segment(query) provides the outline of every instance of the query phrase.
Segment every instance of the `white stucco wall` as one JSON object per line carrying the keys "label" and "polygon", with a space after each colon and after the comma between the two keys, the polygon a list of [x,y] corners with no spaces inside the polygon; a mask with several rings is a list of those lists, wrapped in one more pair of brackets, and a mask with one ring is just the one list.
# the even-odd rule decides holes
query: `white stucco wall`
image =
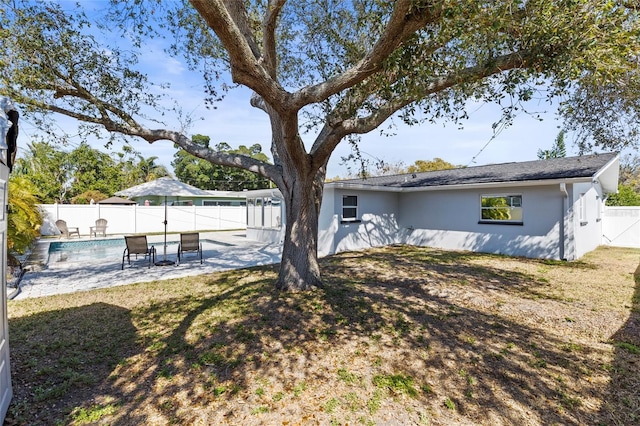
{"label": "white stucco wall", "polygon": [[[560,259],[560,225],[563,215],[563,195],[557,185],[552,186],[535,186],[506,189],[479,189],[448,191],[430,191],[406,193],[401,194],[399,205],[399,225],[403,230],[403,243],[447,249],[458,249],[519,256]],[[492,224],[480,223],[480,196],[485,195],[499,195],[522,194],[523,225],[507,224]]]}
{"label": "white stucco wall", "polygon": [[576,259],[581,257],[588,252],[593,250],[602,244],[602,214],[604,206],[601,188],[597,185],[589,183],[576,183],[573,187],[572,196],[573,206],[572,225],[575,233],[574,240],[575,253],[572,259]]}
{"label": "white stucco wall", "polygon": [[[319,221],[319,234],[318,251],[321,256],[339,252],[393,244],[398,242],[399,228],[397,221],[398,209],[398,193],[347,190],[329,187],[325,189]],[[341,223],[342,203],[342,195],[356,195],[358,199],[358,223]]]}
{"label": "white stucco wall", "polygon": [[[602,244],[602,225],[603,199],[601,187],[597,184],[572,182],[562,186],[557,180],[554,184],[487,188],[432,190],[409,192],[393,192],[364,189],[348,189],[327,185],[325,189],[319,220],[318,252],[322,256],[338,252],[399,243],[457,250],[465,250],[537,258],[574,260]],[[523,220],[521,224],[480,223],[480,203],[482,195],[522,195]],[[358,222],[341,222],[342,198],[345,194],[358,196]],[[247,236],[253,239],[281,243],[284,231],[247,229]],[[584,210],[581,214],[581,194],[584,194]]]}

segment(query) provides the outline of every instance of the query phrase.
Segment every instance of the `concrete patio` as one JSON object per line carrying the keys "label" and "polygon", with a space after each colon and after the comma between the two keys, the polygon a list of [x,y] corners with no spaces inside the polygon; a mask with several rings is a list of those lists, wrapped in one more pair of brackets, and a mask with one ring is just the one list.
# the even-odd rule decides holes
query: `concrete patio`
{"label": "concrete patio", "polygon": [[[261,265],[279,263],[281,254],[281,244],[268,244],[246,239],[244,231],[221,231],[200,233],[203,247],[203,264],[193,255],[187,257],[180,265],[147,267],[146,263],[139,260],[130,266],[125,263],[125,269],[121,271],[122,253],[118,256],[89,261],[72,261],[52,263],[39,268],[35,265],[23,276],[17,293],[12,295],[13,300],[90,290],[149,281],[169,279]],[[163,259],[163,235],[148,236],[148,242],[157,248],[156,261]],[[175,243],[179,238],[179,234],[168,234],[167,242],[174,242],[167,250],[167,259],[175,261],[177,256]],[[49,243],[58,240],[50,239],[38,243],[35,253],[45,261]]]}

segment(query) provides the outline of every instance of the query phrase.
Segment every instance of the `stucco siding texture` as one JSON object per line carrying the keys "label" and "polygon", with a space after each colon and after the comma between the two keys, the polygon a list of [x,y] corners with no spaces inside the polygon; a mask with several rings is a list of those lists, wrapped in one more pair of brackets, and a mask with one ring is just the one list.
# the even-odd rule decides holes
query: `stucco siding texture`
{"label": "stucco siding texture", "polygon": [[[503,190],[495,188],[489,191],[475,190],[461,190],[453,192],[442,191],[403,193],[400,198],[398,223],[402,231],[401,243],[447,249],[456,249],[521,256],[556,259],[560,257],[560,225],[563,215],[563,196],[557,185],[536,187],[514,188]],[[480,200],[482,195],[522,195],[523,222],[518,224],[480,223]]]}

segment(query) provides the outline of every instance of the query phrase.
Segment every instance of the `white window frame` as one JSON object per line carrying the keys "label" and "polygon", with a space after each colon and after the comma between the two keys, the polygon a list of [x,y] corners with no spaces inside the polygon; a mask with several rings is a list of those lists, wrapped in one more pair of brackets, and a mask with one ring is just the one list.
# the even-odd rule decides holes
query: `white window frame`
{"label": "white window frame", "polygon": [[[522,225],[524,220],[523,199],[523,195],[520,193],[504,193],[500,194],[480,194],[480,218],[479,223],[486,224],[505,224]],[[508,202],[508,206],[488,207],[483,206],[483,200],[490,198],[504,198]],[[504,218],[494,219],[489,217],[485,217],[484,212],[499,209],[508,209],[509,218]],[[519,199],[519,203],[514,203],[514,201]],[[516,218],[511,219],[511,216],[515,216]],[[512,214],[518,212],[520,214]]]}
{"label": "white window frame", "polygon": [[579,202],[579,221],[581,226],[587,225],[588,224],[587,217],[587,194],[585,193],[580,193]]}
{"label": "white window frame", "polygon": [[250,228],[255,228],[255,198],[247,198],[246,213],[247,211],[247,227]]}
{"label": "white window frame", "polygon": [[[353,195],[343,194],[342,197],[342,205],[341,218],[341,222],[346,223],[359,222],[358,201],[358,195]],[[355,204],[345,204],[345,200],[355,200]],[[353,214],[345,215],[345,210],[354,210]]]}
{"label": "white window frame", "polygon": [[283,200],[278,197],[252,197],[246,199],[247,223],[247,228],[268,229],[276,229],[282,227],[282,221],[281,217]]}

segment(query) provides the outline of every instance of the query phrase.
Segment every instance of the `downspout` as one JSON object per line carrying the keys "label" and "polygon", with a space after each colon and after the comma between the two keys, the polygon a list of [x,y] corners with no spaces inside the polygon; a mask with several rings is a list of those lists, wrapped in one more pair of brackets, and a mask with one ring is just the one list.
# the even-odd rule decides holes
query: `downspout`
{"label": "downspout", "polygon": [[561,212],[559,226],[559,256],[561,260],[567,260],[565,256],[565,218],[566,204],[568,197],[568,193],[566,187],[566,183],[562,182],[560,185],[560,190],[563,195],[561,206]]}

